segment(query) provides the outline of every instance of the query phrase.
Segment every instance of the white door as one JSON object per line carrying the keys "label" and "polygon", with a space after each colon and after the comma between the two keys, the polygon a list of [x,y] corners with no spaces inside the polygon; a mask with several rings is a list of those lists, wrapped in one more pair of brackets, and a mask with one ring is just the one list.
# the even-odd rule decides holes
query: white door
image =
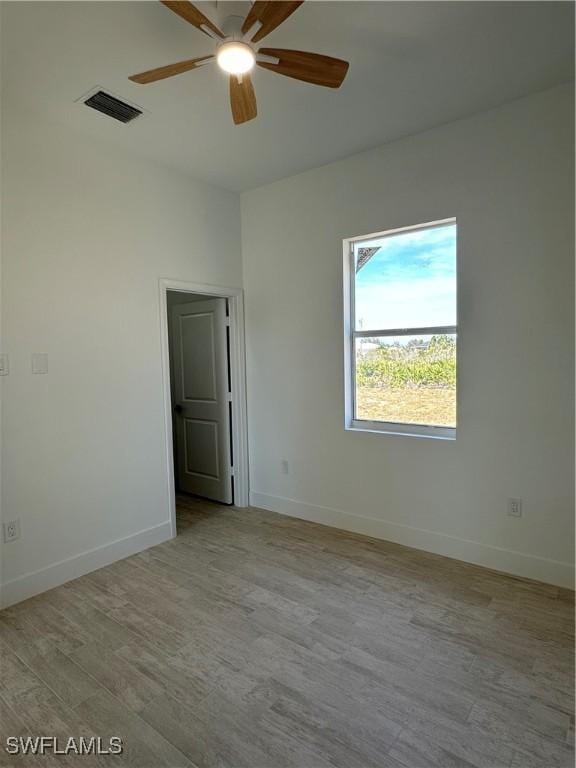
{"label": "white door", "polygon": [[176,469],[178,489],[225,503],[233,503],[230,437],[230,416],[226,300],[221,297],[173,306],[171,313],[172,398],[174,411]]}

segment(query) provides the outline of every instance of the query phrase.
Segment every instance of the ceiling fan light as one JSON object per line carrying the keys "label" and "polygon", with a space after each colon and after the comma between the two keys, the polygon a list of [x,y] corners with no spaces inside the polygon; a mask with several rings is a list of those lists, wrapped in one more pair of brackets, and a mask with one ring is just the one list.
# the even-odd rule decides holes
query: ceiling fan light
{"label": "ceiling fan light", "polygon": [[241,75],[247,73],[254,67],[255,61],[254,53],[249,45],[239,42],[228,42],[222,44],[219,48],[217,54],[217,62],[221,69],[230,74],[237,75]]}

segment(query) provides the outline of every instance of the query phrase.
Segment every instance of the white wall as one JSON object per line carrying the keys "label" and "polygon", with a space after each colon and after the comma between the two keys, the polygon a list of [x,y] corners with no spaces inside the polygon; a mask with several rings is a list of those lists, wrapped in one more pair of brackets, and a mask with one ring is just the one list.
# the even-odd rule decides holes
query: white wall
{"label": "white wall", "polygon": [[[4,352],[1,303],[2,287],[2,253],[3,239],[2,235],[3,225],[3,208],[4,194],[3,181],[4,175],[3,171],[4,161],[4,157],[2,152],[3,140],[3,109],[4,83],[1,75],[3,66],[1,56],[0,59],[0,352]],[[2,502],[2,451],[1,440],[2,418],[3,394],[3,383],[4,377],[0,376],[0,530],[3,519],[4,521]],[[2,584],[4,568],[4,549],[1,543],[3,538],[1,529],[0,532],[0,608],[2,605]],[[0,42],[4,25],[4,16],[0,7]]]}
{"label": "white wall", "polygon": [[[247,315],[251,487],[253,504],[379,536],[522,575],[568,585],[573,576],[573,308],[572,87],[564,86],[243,194],[242,201],[243,252]],[[451,217],[458,217],[460,297],[459,368],[459,428],[456,442],[347,432],[343,428],[342,238]],[[505,515],[507,496],[524,498],[524,518],[519,520]],[[282,475],[281,459],[290,461],[291,474]]]}
{"label": "white wall", "polygon": [[[22,539],[4,547],[4,601],[15,600],[169,536],[167,479],[160,352],[159,278],[241,286],[240,216],[238,195],[193,182],[187,177],[75,134],[55,123],[37,125],[33,115],[18,114],[8,108],[4,110],[3,157],[3,329],[12,372],[4,381],[3,463],[3,519],[21,518]],[[49,353],[49,375],[31,375],[31,352]]]}

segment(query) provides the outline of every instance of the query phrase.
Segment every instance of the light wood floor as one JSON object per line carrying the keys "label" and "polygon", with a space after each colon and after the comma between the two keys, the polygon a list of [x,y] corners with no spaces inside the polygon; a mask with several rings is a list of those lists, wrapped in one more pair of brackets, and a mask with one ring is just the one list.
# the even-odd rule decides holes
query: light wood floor
{"label": "light wood floor", "polygon": [[573,593],[508,577],[432,555],[257,510],[244,511],[180,499],[178,538],[1,612],[0,619],[1,676],[0,727],[3,735],[120,735],[126,747],[122,757],[7,758],[0,747],[0,765],[108,766],[228,768],[556,768],[573,765]]}

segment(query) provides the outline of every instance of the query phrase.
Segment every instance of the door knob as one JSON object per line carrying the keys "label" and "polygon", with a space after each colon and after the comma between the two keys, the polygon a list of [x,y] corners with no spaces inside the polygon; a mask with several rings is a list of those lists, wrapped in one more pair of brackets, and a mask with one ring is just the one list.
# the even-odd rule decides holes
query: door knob
{"label": "door knob", "polygon": [[182,406],[180,404],[176,404],[174,407],[174,410],[177,414],[181,414],[183,410]]}

